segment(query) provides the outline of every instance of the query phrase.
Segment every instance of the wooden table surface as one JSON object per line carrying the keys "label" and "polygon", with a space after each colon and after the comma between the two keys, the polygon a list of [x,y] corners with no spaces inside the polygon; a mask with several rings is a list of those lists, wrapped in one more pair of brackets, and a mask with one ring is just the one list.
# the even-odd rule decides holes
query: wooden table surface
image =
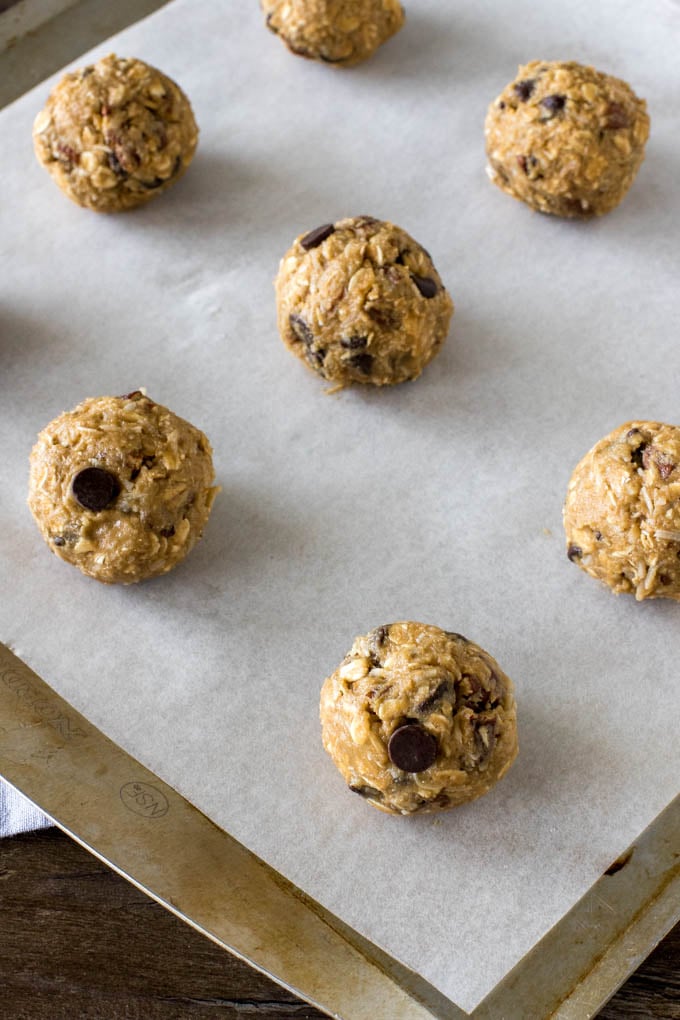
{"label": "wooden table surface", "polygon": [[[323,1020],[323,1016],[204,938],[119,877],[55,828],[0,841],[0,1018],[10,1020],[178,1020],[213,1017],[228,1020]],[[679,924],[599,1014],[601,1020],[680,1019],[680,928]]]}

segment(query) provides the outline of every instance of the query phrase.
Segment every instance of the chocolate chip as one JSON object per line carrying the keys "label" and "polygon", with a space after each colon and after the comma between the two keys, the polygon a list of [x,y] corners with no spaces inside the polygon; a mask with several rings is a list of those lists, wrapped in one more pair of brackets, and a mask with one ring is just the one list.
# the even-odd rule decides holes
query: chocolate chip
{"label": "chocolate chip", "polygon": [[58,536],[54,536],[52,540],[54,545],[60,547],[64,546],[66,543],[65,537],[59,535]]}
{"label": "chocolate chip", "polygon": [[322,367],[326,354],[326,350],[322,348],[315,350],[310,348],[306,353],[308,359],[316,369]]}
{"label": "chocolate chip", "polygon": [[583,553],[582,549],[578,545],[570,544],[567,551],[567,555],[570,561],[574,562],[582,557]]}
{"label": "chocolate chip", "polygon": [[343,348],[351,350],[355,350],[365,348],[368,342],[368,338],[366,336],[358,335],[353,335],[353,336],[342,338],[340,342]]}
{"label": "chocolate chip", "polygon": [[107,160],[112,171],[118,176],[122,178],[129,176],[128,171],[124,169],[115,152],[111,151],[107,153]]}
{"label": "chocolate chip", "polygon": [[548,96],[541,100],[540,105],[554,115],[563,109],[566,103],[566,96],[561,94],[554,94]]}
{"label": "chocolate chip", "polygon": [[281,36],[291,52],[302,57],[309,58],[309,59],[313,58],[313,55],[309,49],[301,47],[294,46],[285,36]]}
{"label": "chocolate chip", "polygon": [[325,348],[314,349],[312,346],[308,346],[305,351],[305,357],[312,368],[320,374],[325,377],[323,369],[325,357],[327,352]]}
{"label": "chocolate chip", "polygon": [[380,626],[372,631],[368,636],[369,648],[369,653],[372,666],[377,667],[381,666],[382,662],[382,655],[383,647],[389,636],[389,626]]}
{"label": "chocolate chip", "polygon": [[594,532],[594,536],[597,541],[601,541],[603,537],[601,532],[599,530],[595,530]]}
{"label": "chocolate chip", "polygon": [[498,108],[503,111],[506,107],[506,105],[504,101],[500,101],[498,104]]}
{"label": "chocolate chip", "polygon": [[381,800],[382,798],[382,794],[379,790],[368,785],[359,785],[350,783],[349,788],[351,791],[356,793],[365,798]]}
{"label": "chocolate chip", "polygon": [[631,451],[631,461],[637,468],[645,468],[648,466],[647,455],[647,451],[649,447],[649,443],[642,442],[638,447]]}
{"label": "chocolate chip", "polygon": [[522,171],[526,174],[528,174],[527,157],[523,155],[519,155],[515,158]]}
{"label": "chocolate chip", "polygon": [[659,579],[660,583],[665,586],[671,584],[672,580],[670,575],[663,573],[659,573]]}
{"label": "chocolate chip", "polygon": [[94,512],[102,511],[114,501],[120,491],[120,486],[116,477],[110,472],[105,469],[93,467],[81,470],[74,478],[72,484],[73,495],[80,505]]}
{"label": "chocolate chip", "polygon": [[392,733],[388,743],[388,755],[393,764],[403,771],[413,773],[418,773],[426,770],[435,762],[438,751],[438,743],[435,737],[418,724],[409,723],[400,727]]}
{"label": "chocolate chip", "polygon": [[535,79],[529,79],[525,80],[521,80],[515,83],[513,87],[515,93],[521,102],[526,102],[532,95],[536,84]]}
{"label": "chocolate chip", "polygon": [[311,231],[301,238],[300,243],[303,248],[308,251],[316,247],[335,232],[335,228],[334,224],[330,223],[318,227]]}
{"label": "chocolate chip", "polygon": [[[120,399],[131,400],[140,398],[144,399],[145,395],[139,389],[126,394],[121,395]],[[149,401],[152,403],[154,401]]]}
{"label": "chocolate chip", "polygon": [[432,693],[416,706],[416,711],[422,714],[430,712],[445,696],[450,696],[454,693],[455,689],[452,679],[445,679],[440,682]]}
{"label": "chocolate chip", "polygon": [[377,218],[367,215],[362,215],[355,218],[353,225],[355,229],[373,226],[381,222]]}
{"label": "chocolate chip", "polygon": [[431,278],[418,276],[417,274],[411,273],[411,278],[418,290],[422,296],[429,299],[434,297],[438,291],[438,287],[435,281]]}
{"label": "chocolate chip", "polygon": [[302,316],[293,313],[289,317],[289,324],[296,338],[306,345],[311,345],[314,340],[314,334],[307,323]]}
{"label": "chocolate chip", "polygon": [[175,533],[175,528],[172,524],[171,526],[161,529],[159,533],[162,537],[167,538],[172,537]]}
{"label": "chocolate chip", "polygon": [[365,353],[360,353],[350,357],[349,362],[352,366],[358,369],[362,374],[367,375],[371,372],[374,360],[372,355]]}
{"label": "chocolate chip", "polygon": [[380,626],[371,632],[371,640],[378,645],[382,645],[388,638],[390,629],[389,625],[385,626]]}
{"label": "chocolate chip", "polygon": [[177,156],[172,171],[169,176],[163,177],[157,177],[150,182],[137,179],[139,184],[146,190],[153,190],[160,187],[168,182],[178,174],[182,165],[182,160],[181,156]]}
{"label": "chocolate chip", "polygon": [[610,130],[618,130],[630,127],[630,119],[628,113],[622,104],[615,102],[610,102],[605,112],[605,129]]}
{"label": "chocolate chip", "polygon": [[[400,313],[394,308],[386,303],[382,305],[374,305],[365,309],[368,316],[372,320],[379,326],[384,329],[400,329],[402,322],[402,318]],[[401,274],[398,280],[393,282],[401,282]]]}

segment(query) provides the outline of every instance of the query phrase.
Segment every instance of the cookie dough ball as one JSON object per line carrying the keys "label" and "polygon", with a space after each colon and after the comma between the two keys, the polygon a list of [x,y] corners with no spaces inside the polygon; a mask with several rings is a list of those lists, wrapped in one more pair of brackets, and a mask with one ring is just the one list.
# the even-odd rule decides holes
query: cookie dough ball
{"label": "cookie dough ball", "polygon": [[398,0],[262,0],[262,7],[266,15],[266,26],[281,38],[294,54],[340,66],[352,66],[370,57],[378,47],[398,31],[404,23],[404,11]]}
{"label": "cookie dough ball", "polygon": [[323,744],[350,787],[375,807],[392,814],[406,814],[446,810],[485,794],[508,770],[517,754],[516,710],[512,683],[489,654],[462,636],[419,623],[401,622],[380,627],[357,639],[340,666],[323,684],[320,708]]}
{"label": "cookie dough ball", "polygon": [[444,344],[454,306],[433,264],[430,255],[401,228],[367,215],[326,224],[298,237],[281,262],[276,282],[279,332],[287,347],[323,378],[342,386],[357,382],[384,386],[416,378]]}
{"label": "cookie dough ball", "polygon": [[181,562],[202,535],[216,492],[210,444],[204,433],[143,394],[140,390],[125,396],[87,399],[72,411],[60,415],[40,433],[30,457],[29,506],[44,538],[58,556],[101,582],[128,584],[165,573]]}
{"label": "cookie dough ball", "polygon": [[504,191],[542,212],[570,218],[586,218],[607,213],[618,204],[631,186],[644,157],[644,148],[649,132],[649,120],[645,104],[624,81],[574,62],[533,62],[519,68],[517,77],[489,107],[485,128],[489,178]]}
{"label": "cookie dough ball", "polygon": [[140,61],[109,55],[95,64],[65,75],[49,96],[46,106],[35,118],[33,133],[36,155],[65,194],[78,204],[100,212],[117,212],[145,203],[165,190],[183,174],[191,161],[197,144],[198,130],[188,99],[177,85],[159,71]]}
{"label": "cookie dough ball", "polygon": [[577,465],[569,483],[564,513],[568,558],[588,573],[605,583],[616,593],[634,593],[637,600],[658,597],[680,599],[680,427],[650,421],[633,421],[622,425],[597,443]]}

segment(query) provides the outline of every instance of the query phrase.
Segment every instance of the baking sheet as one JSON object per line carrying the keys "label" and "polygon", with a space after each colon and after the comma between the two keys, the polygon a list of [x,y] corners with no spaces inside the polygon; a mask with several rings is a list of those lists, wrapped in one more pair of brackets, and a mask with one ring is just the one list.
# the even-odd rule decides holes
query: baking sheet
{"label": "baking sheet", "polygon": [[[135,214],[107,219],[64,201],[31,156],[30,125],[48,90],[42,86],[0,115],[6,154],[0,236],[3,259],[0,348],[4,450],[0,568],[14,589],[0,609],[0,637],[93,722],[310,895],[470,1011],[678,792],[677,687],[672,650],[679,607],[612,597],[565,560],[560,520],[561,501],[574,463],[606,431],[632,416],[677,421],[678,144],[674,121],[680,89],[677,55],[680,13],[671,3],[585,5],[478,4],[470,8],[423,0],[408,11],[408,26],[369,63],[348,73],[294,59],[263,27],[256,4],[180,0],[96,51],[139,55],[179,80],[191,98],[202,132],[196,164],[172,192]],[[350,796],[320,746],[317,709],[319,685],[361,631],[407,617],[463,632],[489,649],[517,683],[521,755],[506,779],[484,800],[439,818],[394,819]],[[26,458],[39,427],[86,396],[140,387],[208,432],[223,490],[201,546],[172,575],[129,590],[101,587],[48,555],[25,507]],[[279,258],[298,231],[356,212],[384,216],[402,225],[429,249],[457,305],[449,344],[418,382],[386,392],[349,391],[330,397],[276,339],[272,281]],[[576,58],[626,77],[649,102],[653,136],[638,181],[620,209],[595,224],[563,223],[533,214],[488,185],[484,173],[482,122],[487,105],[524,60]]]}

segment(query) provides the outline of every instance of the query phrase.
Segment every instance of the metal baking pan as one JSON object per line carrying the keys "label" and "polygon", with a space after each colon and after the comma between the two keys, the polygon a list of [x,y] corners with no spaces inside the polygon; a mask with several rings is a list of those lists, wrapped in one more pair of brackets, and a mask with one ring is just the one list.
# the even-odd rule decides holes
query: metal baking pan
{"label": "metal baking pan", "polygon": [[124,877],[208,937],[314,1005],[343,1020],[422,1020],[429,1016],[450,1020],[471,1016],[476,1020],[577,1019],[591,1018],[680,918],[680,798],[676,799],[590,889],[574,908],[533,948],[470,1015],[356,933],[288,882],[95,728],[4,645],[0,643],[0,775],[43,810],[63,830]]}

